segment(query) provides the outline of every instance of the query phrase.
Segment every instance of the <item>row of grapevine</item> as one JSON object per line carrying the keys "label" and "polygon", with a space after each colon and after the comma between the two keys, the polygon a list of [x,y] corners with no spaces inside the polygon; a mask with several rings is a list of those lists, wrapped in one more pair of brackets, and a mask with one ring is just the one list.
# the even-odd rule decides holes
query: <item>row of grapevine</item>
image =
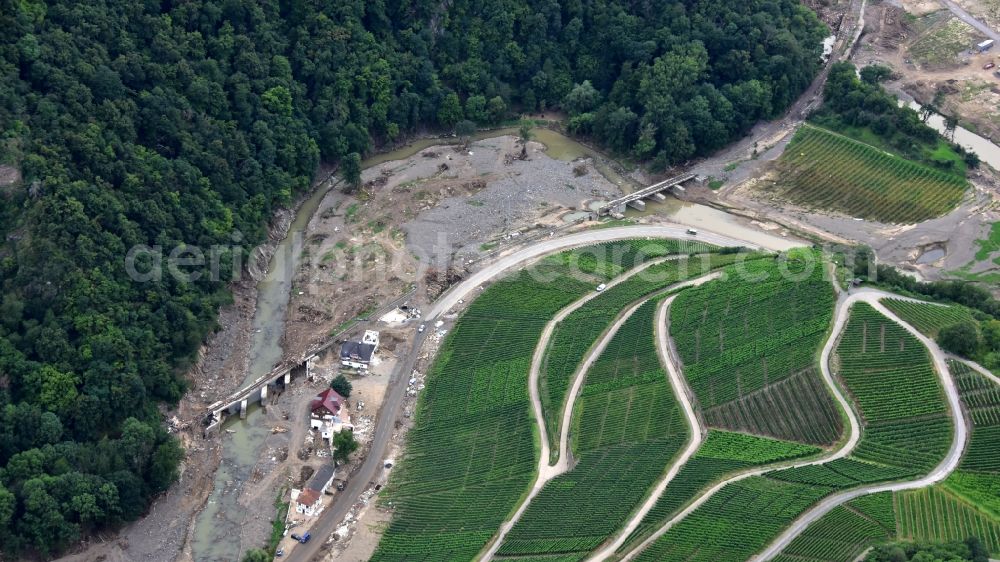
{"label": "row of grapevine", "polygon": [[[841,422],[826,388],[816,380],[815,358],[829,328],[834,302],[833,288],[825,278],[822,261],[816,253],[800,252],[783,260],[761,260],[726,270],[728,277],[687,291],[679,296],[672,306],[670,331],[684,366],[684,374],[710,422],[726,429],[748,430],[779,438],[802,438],[817,444],[829,444],[841,434]],[[786,401],[779,405],[770,401],[783,392],[781,382],[799,376],[814,379],[795,387],[809,396],[801,396],[818,407],[817,415],[804,415],[800,407]]]}
{"label": "row of grapevine", "polygon": [[619,314],[631,304],[653,293],[683,280],[698,277],[722,266],[745,260],[750,263],[760,260],[761,255],[726,253],[672,259],[649,267],[608,289],[573,312],[557,325],[552,335],[541,375],[540,386],[544,417],[548,426],[548,434],[553,446],[559,434],[559,423],[572,376],[588,352]]}
{"label": "row of grapevine", "polygon": [[498,550],[500,556],[582,553],[590,552],[613,534],[667,469],[671,459],[688,438],[687,428],[664,371],[658,361],[653,332],[653,320],[658,301],[650,300],[641,306],[625,321],[596,362],[588,370],[574,420],[574,452],[578,462],[573,469],[550,482],[533,500]]}
{"label": "row of grapevine", "polygon": [[[949,361],[949,368],[955,377],[962,401],[973,422],[972,432],[959,470],[949,476],[941,487],[965,506],[975,506],[975,514],[968,514],[968,510],[957,510],[967,514],[981,526],[988,526],[995,529],[1000,520],[1000,422],[1000,386],[959,361]],[[988,543],[995,554],[1000,552],[1000,543]],[[951,523],[952,527],[961,525],[961,521]]]}
{"label": "row of grapevine", "polygon": [[628,551],[714,482],[721,480],[726,475],[743,469],[815,455],[821,452],[818,448],[793,442],[781,441],[739,433],[716,430],[710,430],[707,437],[695,455],[680,470],[651,510],[621,548],[620,552]]}
{"label": "row of grapevine", "polygon": [[[792,542],[775,561],[790,562],[804,558],[834,561],[851,559],[870,545],[893,540],[952,541],[977,536],[995,553],[1000,551],[996,533],[1000,528],[1000,477],[996,457],[1000,446],[995,437],[996,422],[993,416],[982,414],[1000,409],[1000,387],[962,362],[949,360],[949,371],[956,382],[964,406],[974,423],[960,469],[949,476],[943,484],[914,491],[876,494],[859,498],[823,517]],[[926,334],[941,322],[926,322],[942,316],[929,314],[958,310],[898,300],[883,300],[895,312]],[[816,470],[797,470],[799,474],[814,473],[813,482],[821,475],[827,477],[818,484],[832,485],[830,474],[847,473],[872,477],[870,467],[859,464],[863,471],[844,470],[845,463],[854,461],[847,459]],[[915,426],[918,440],[938,441],[939,429],[928,427],[925,434]],[[870,521],[855,520],[853,525],[841,529],[835,522],[852,518],[844,512],[851,512]],[[845,486],[863,480],[858,478],[845,479],[837,485]],[[903,447],[920,447],[918,442]]]}
{"label": "row of grapevine", "polygon": [[978,537],[989,550],[994,553],[1000,552],[1000,521],[984,513],[972,505],[950,493],[945,487],[935,486],[928,488],[898,493],[896,497],[899,538],[903,540],[940,542],[959,541],[971,536]]}
{"label": "row of grapevine", "polygon": [[[1000,449],[1000,386],[960,361],[949,361],[949,370],[956,382],[964,408],[972,422],[971,435],[958,471],[950,475],[943,484],[925,489],[903,492],[896,495],[896,508],[901,540],[946,541],[961,540],[969,536],[978,536],[993,553],[1000,553],[1000,457],[997,453]],[[928,312],[940,313],[939,307],[918,304],[910,310],[916,310],[918,314],[911,314],[906,318],[929,318]],[[955,307],[949,307],[953,310],[965,310]],[[923,324],[922,331],[929,325]]]}
{"label": "row of grapevine", "polygon": [[703,412],[707,425],[802,442],[824,444],[834,443],[841,435],[841,414],[828,396],[827,390],[819,374],[815,369],[810,368],[747,395],[740,399],[716,406]]}
{"label": "row of grapevine", "polygon": [[865,144],[814,126],[806,125],[798,131],[779,162],[782,179],[775,188],[778,194],[802,205],[839,211],[854,216],[891,223],[915,223],[944,214],[959,203],[968,185],[964,178],[909,161]]}
{"label": "row of grapevine", "polygon": [[843,562],[855,559],[871,545],[894,539],[896,535],[895,511],[893,505],[893,495],[887,492],[862,497],[836,508],[812,524],[789,544],[775,560],[775,562],[798,562],[805,559],[827,562]]}
{"label": "row of grapevine", "polygon": [[879,301],[898,317],[929,337],[935,337],[942,328],[965,321],[972,321],[973,317],[969,309],[957,305],[945,306],[915,302],[910,300],[885,298]]}
{"label": "row of grapevine", "polygon": [[761,549],[811,505],[832,492],[855,487],[863,483],[903,479],[926,472],[944,457],[951,439],[951,429],[939,380],[931,365],[928,353],[913,336],[865,303],[857,303],[853,308],[837,348],[837,372],[858,406],[865,426],[861,441],[852,456],[824,464],[780,470],[728,484],[687,517],[669,530],[640,555],[638,560],[711,560],[720,562],[745,560]]}
{"label": "row of grapevine", "polygon": [[965,471],[992,473],[1000,475],[1000,420],[1000,386],[959,361],[949,361],[949,368],[955,377],[962,401],[969,413],[974,426],[971,438],[960,468]]}
{"label": "row of grapevine", "polygon": [[638,556],[636,562],[676,560],[695,562],[743,561],[762,548],[790,523],[793,518],[833,490],[832,488],[780,481],[758,476],[737,481],[722,488],[691,514],[679,522]]}
{"label": "row of grapevine", "polygon": [[964,499],[995,520],[1000,522],[1000,475],[993,473],[978,473],[965,470],[958,470],[950,475],[941,485],[956,496]]}

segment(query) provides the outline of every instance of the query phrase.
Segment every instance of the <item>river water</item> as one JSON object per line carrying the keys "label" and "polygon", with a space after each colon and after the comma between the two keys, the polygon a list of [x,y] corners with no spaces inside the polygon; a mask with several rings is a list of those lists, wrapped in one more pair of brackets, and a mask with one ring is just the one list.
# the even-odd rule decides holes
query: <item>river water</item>
{"label": "river water", "polygon": [[[954,134],[954,142],[965,148],[974,152],[978,155],[981,161],[987,163],[996,170],[1000,170],[1000,147],[988,139],[961,127],[956,127]],[[943,135],[946,129],[944,117],[934,112],[926,123]],[[919,113],[921,106],[914,101],[910,101],[908,105]]]}
{"label": "river water", "polygon": [[[207,504],[197,518],[192,548],[193,558],[199,562],[236,562],[241,555],[241,526],[247,514],[237,503],[244,482],[248,481],[270,429],[262,421],[260,407],[255,405],[250,407],[244,420],[232,415],[224,425],[222,458]],[[285,238],[279,243],[268,265],[266,274],[257,284],[257,304],[254,318],[248,370],[245,377],[244,385],[269,372],[282,358],[281,340],[293,277],[302,251],[303,231],[329,189],[319,188],[301,204]],[[272,514],[254,514],[268,517]]]}

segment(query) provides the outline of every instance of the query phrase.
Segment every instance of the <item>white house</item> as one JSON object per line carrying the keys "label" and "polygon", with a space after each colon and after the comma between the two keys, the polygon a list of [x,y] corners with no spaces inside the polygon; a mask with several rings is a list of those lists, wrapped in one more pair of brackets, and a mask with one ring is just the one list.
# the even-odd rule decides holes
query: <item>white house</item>
{"label": "white house", "polygon": [[340,357],[342,365],[359,370],[367,370],[373,357],[377,350],[379,345],[379,332],[372,330],[366,330],[360,342],[352,341],[344,342],[341,347]]}
{"label": "white house", "polygon": [[295,508],[296,513],[310,517],[315,516],[322,504],[321,499],[321,495],[318,491],[310,489],[302,490],[293,489],[291,492],[291,498]]}
{"label": "white house", "polygon": [[345,429],[352,429],[346,400],[330,387],[316,396],[310,403],[310,429],[320,430],[322,438],[326,440],[332,439],[333,434]]}
{"label": "white house", "polygon": [[322,497],[328,491],[335,477],[335,468],[328,464],[319,468],[313,476],[304,490],[292,489],[290,495],[296,513],[310,517],[317,515],[322,509],[323,504]]}

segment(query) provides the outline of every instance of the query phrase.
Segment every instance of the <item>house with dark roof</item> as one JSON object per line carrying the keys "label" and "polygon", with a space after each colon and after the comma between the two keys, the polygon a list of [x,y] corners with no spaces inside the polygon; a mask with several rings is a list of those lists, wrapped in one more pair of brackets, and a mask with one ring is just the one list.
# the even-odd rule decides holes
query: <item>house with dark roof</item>
{"label": "house with dark roof", "polygon": [[310,429],[321,431],[322,438],[327,440],[332,439],[333,434],[345,429],[353,429],[350,420],[346,399],[330,387],[314,397],[310,404]]}
{"label": "house with dark roof", "polygon": [[335,473],[335,467],[331,464],[327,464],[319,468],[314,474],[307,487],[307,490],[311,490],[323,494],[327,492],[334,479]]}
{"label": "house with dark roof", "polygon": [[367,370],[379,346],[379,332],[371,330],[366,330],[361,341],[348,341],[343,343],[341,347],[340,353],[341,365],[360,370]]}

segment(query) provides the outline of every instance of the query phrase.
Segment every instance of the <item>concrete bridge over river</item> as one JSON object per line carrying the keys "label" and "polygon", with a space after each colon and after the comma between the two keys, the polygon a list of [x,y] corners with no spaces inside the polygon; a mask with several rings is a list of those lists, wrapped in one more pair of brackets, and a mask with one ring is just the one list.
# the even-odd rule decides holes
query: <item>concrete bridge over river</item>
{"label": "concrete bridge over river", "polygon": [[652,198],[658,201],[663,201],[667,198],[661,192],[677,187],[683,189],[680,185],[695,178],[695,173],[685,173],[657,183],[606,203],[598,209],[598,216],[604,216],[623,213],[627,205],[641,211],[645,209],[644,199]]}
{"label": "concrete bridge over river", "polygon": [[226,420],[235,415],[245,418],[250,405],[256,403],[266,408],[266,399],[275,392],[281,392],[296,379],[309,378],[312,373],[312,367],[318,357],[340,342],[344,334],[352,330],[362,329],[367,321],[377,321],[380,316],[402,304],[416,293],[414,289],[387,304],[378,310],[368,314],[366,318],[344,328],[317,345],[310,348],[299,360],[280,364],[271,371],[224,398],[210,405],[202,421],[204,437],[210,437],[219,433]]}

